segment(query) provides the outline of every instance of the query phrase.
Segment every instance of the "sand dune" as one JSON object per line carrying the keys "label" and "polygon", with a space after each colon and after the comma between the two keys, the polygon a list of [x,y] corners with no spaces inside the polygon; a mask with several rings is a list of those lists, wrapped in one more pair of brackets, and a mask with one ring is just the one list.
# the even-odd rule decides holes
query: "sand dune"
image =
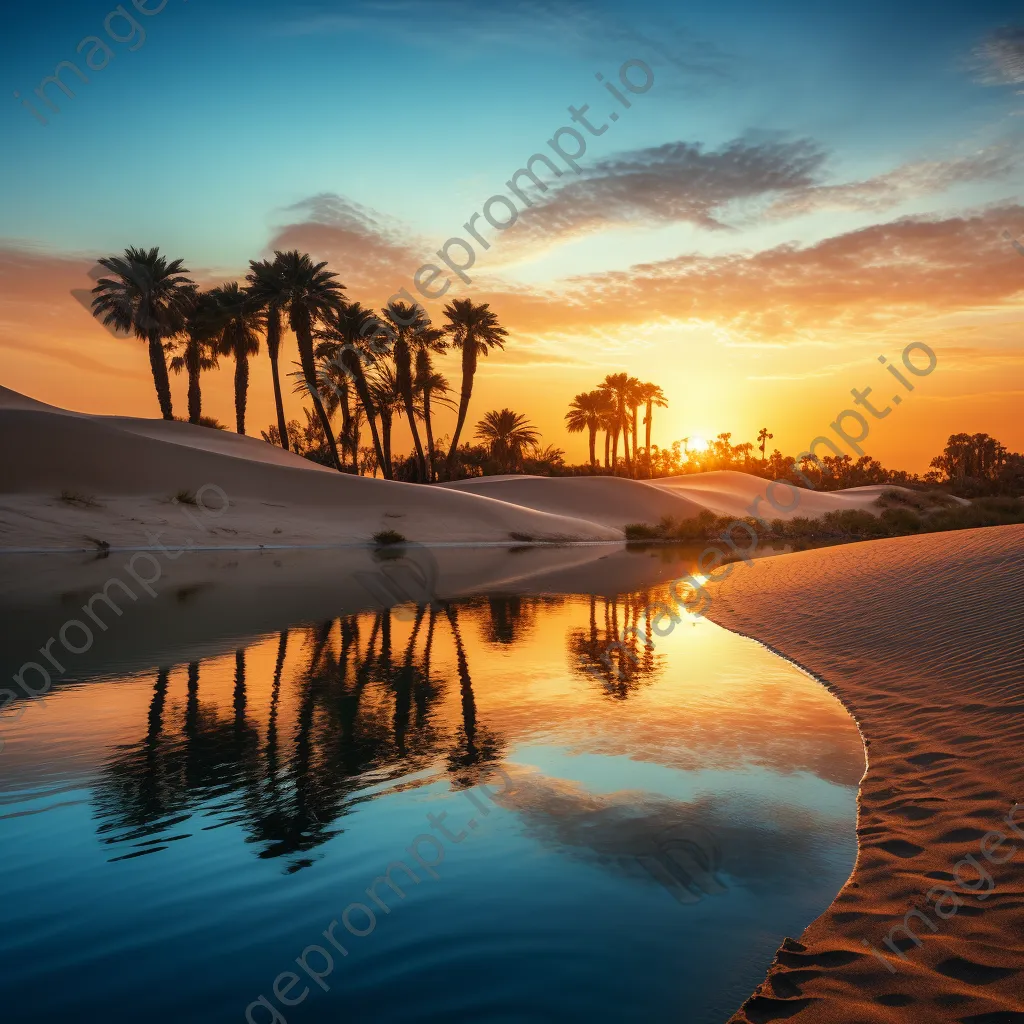
{"label": "sand dune", "polygon": [[461,481],[441,486],[496,498],[530,508],[583,519],[620,529],[628,523],[656,523],[664,516],[692,518],[706,508],[718,515],[739,518],[755,515],[768,519],[816,518],[828,512],[855,509],[875,511],[874,500],[893,485],[877,485],[827,492],[778,485],[771,494],[783,511],[768,502],[770,481],[738,471],[715,471],[644,481],[605,477],[572,477],[496,476]]}
{"label": "sand dune", "polygon": [[459,481],[441,486],[448,489],[490,497],[524,507],[586,520],[621,530],[628,523],[644,522],[655,523],[664,516],[688,518],[698,515],[704,506],[685,496],[652,488],[645,483],[613,477],[571,477],[495,476]]}
{"label": "sand dune", "polygon": [[[734,1024],[753,1024],[784,1019],[808,1024],[930,1022],[1001,1024],[1024,1021],[1024,765],[1020,745],[1024,692],[1024,526],[892,539],[764,559],[715,585],[710,618],[763,642],[820,677],[856,717],[868,747],[869,767],[861,786],[858,862],[854,873],[827,913],[810,925],[798,942],[786,940],[760,989],[733,1018]],[[1005,819],[1020,800],[1013,827]]]}
{"label": "sand dune", "polygon": [[[93,416],[56,410],[6,390],[0,393],[0,549],[83,549],[102,541],[114,547],[174,546],[231,547],[367,543],[376,531],[391,529],[420,542],[508,543],[514,536],[546,540],[618,540],[622,532],[604,526],[455,491],[351,476],[324,470],[261,441],[181,423]],[[182,492],[199,496],[212,514],[172,501]],[[220,515],[224,498],[230,504]]]}
{"label": "sand dune", "polygon": [[[204,548],[365,543],[378,531],[391,529],[416,542],[498,543],[513,540],[621,540],[627,523],[656,523],[664,517],[692,518],[705,509],[737,518],[757,512],[767,518],[815,517],[835,509],[870,508],[884,486],[825,493],[777,487],[774,495],[783,506],[800,497],[788,512],[780,512],[765,501],[769,483],[738,471],[695,474],[647,482],[608,477],[564,477],[502,476],[472,479],[430,488],[340,474],[257,439],[180,422],[90,415],[55,408],[0,387],[0,549],[87,549],[101,541],[116,547],[193,544]],[[177,494],[197,494],[216,511],[227,495],[231,506],[214,520],[172,503]]]}

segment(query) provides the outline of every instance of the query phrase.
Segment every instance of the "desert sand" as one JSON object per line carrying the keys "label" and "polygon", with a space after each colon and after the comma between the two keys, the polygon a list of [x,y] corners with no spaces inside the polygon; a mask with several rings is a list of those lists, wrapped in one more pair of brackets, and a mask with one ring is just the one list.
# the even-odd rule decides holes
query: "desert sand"
{"label": "desert sand", "polygon": [[[761,987],[732,1019],[735,1024],[791,1019],[808,1024],[926,1022],[1002,1024],[1024,1021],[1024,760],[1020,753],[1024,720],[1024,526],[884,540],[764,559],[714,585],[710,617],[728,628],[757,639],[817,676],[849,708],[864,736],[870,764],[861,786],[856,869],[832,906],[795,941],[787,938]],[[1015,830],[1005,819],[1020,800]],[[901,929],[906,919],[921,946]],[[903,959],[884,944],[889,934]],[[1002,845],[990,834],[999,832],[1012,842]]]}
{"label": "desert sand", "polygon": [[[260,440],[182,423],[69,413],[0,388],[0,550],[88,550],[108,545],[113,548],[173,547],[226,548],[369,543],[375,532],[392,529],[417,542],[508,543],[513,540],[567,541],[621,540],[621,530],[456,491],[338,474]],[[182,493],[199,497],[206,510],[173,501]]]}
{"label": "desert sand", "polygon": [[[376,532],[391,530],[420,543],[599,542],[622,541],[627,523],[656,523],[664,517],[691,518],[706,508],[720,515],[748,516],[756,498],[766,496],[768,482],[740,472],[694,474],[647,483],[611,477],[548,478],[524,476],[478,478],[432,488],[336,473],[255,438],[180,422],[90,415],[62,410],[0,387],[0,551],[36,551],[159,548],[240,549],[368,544]],[[813,517],[842,508],[870,508],[882,486],[823,493],[782,489],[780,504],[800,499],[789,512],[778,512],[762,501],[758,511],[767,518]],[[206,511],[175,500],[179,495],[198,496]]]}

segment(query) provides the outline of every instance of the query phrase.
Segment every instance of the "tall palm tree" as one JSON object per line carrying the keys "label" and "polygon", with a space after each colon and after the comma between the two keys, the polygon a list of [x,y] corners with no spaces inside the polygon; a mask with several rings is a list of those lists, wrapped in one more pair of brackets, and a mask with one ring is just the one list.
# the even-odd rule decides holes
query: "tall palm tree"
{"label": "tall palm tree", "polygon": [[249,357],[258,354],[260,333],[265,327],[265,316],[252,303],[246,292],[234,281],[213,289],[212,294],[215,298],[221,329],[218,348],[220,354],[232,356],[235,362],[234,389],[237,434],[245,434],[245,418],[249,380]]}
{"label": "tall palm tree", "polygon": [[652,466],[651,441],[653,414],[653,409],[655,405],[662,408],[668,408],[668,402],[661,388],[649,381],[641,384],[637,392],[638,400],[646,405],[644,422],[645,426],[645,444],[647,471],[648,480],[653,477]]}
{"label": "tall palm tree", "polygon": [[577,394],[571,403],[565,417],[567,429],[570,433],[580,433],[585,430],[589,431],[589,452],[591,468],[596,468],[598,464],[596,456],[596,441],[597,431],[602,428],[603,418],[609,408],[608,395],[598,390]]}
{"label": "tall palm tree", "polygon": [[452,411],[456,409],[455,403],[448,397],[452,391],[447,376],[437,371],[432,370],[428,375],[417,375],[416,386],[425,426],[427,449],[428,475],[430,482],[436,482],[438,476],[431,412],[435,404],[440,405]]}
{"label": "tall palm tree", "polygon": [[277,269],[279,307],[288,312],[290,326],[296,337],[302,370],[308,391],[326,437],[335,468],[341,470],[341,462],[330,420],[321,400],[317,386],[313,336],[314,323],[323,319],[340,308],[343,302],[343,285],[337,281],[337,275],[326,270],[326,262],[314,263],[309,255],[292,250],[287,252],[276,251],[274,264]]}
{"label": "tall palm tree", "polygon": [[762,457],[762,463],[766,462],[766,449],[767,441],[774,438],[774,434],[769,432],[767,427],[762,427],[758,435],[757,439],[759,443],[759,447]]}
{"label": "tall palm tree", "polygon": [[413,349],[418,346],[417,336],[430,329],[430,322],[423,308],[402,302],[393,302],[383,309],[383,314],[391,332],[393,344],[392,350],[398,387],[401,394],[414,445],[419,479],[426,481],[426,460],[416,421],[413,370]]}
{"label": "tall palm tree", "polygon": [[264,260],[259,262],[250,260],[250,271],[246,276],[247,286],[246,291],[253,303],[264,312],[266,319],[266,335],[267,353],[270,360],[280,440],[281,446],[287,450],[289,446],[279,369],[279,359],[282,336],[282,311],[285,300],[285,288],[279,263]]}
{"label": "tall palm tree", "polygon": [[382,362],[369,382],[369,391],[372,402],[380,417],[381,423],[380,430],[382,457],[381,469],[386,479],[393,479],[393,468],[391,446],[391,435],[394,415],[404,407],[404,401],[398,386],[396,374],[390,365]]}
{"label": "tall palm tree", "polygon": [[506,472],[511,473],[520,467],[525,449],[535,448],[540,438],[539,433],[522,414],[518,414],[507,408],[497,411],[489,411],[476,427],[476,436],[489,446],[492,456]]}
{"label": "tall palm tree", "polygon": [[164,343],[183,329],[194,287],[182,260],[167,261],[156,247],[149,250],[129,246],[122,255],[102,258],[97,262],[113,274],[112,278],[101,278],[93,289],[92,312],[105,326],[113,326],[123,332],[131,332],[148,343],[151,370],[163,419],[173,420],[172,402]]}
{"label": "tall palm tree", "polygon": [[645,401],[642,397],[643,391],[643,383],[634,377],[629,377],[626,398],[627,414],[631,421],[632,453],[633,465],[631,474],[635,479],[639,472],[638,458],[638,411],[640,406]]}
{"label": "tall palm tree", "polygon": [[339,366],[349,377],[365,412],[372,436],[377,462],[387,480],[392,478],[390,459],[385,460],[377,425],[378,411],[372,398],[364,364],[373,362],[388,353],[389,339],[384,326],[374,312],[355,302],[345,304],[325,315],[323,329],[316,335],[323,340],[315,351],[322,359]]}
{"label": "tall palm tree", "polygon": [[624,454],[628,473],[632,476],[632,460],[630,455],[628,441],[630,425],[629,404],[635,379],[624,373],[608,374],[598,388],[614,399],[615,407],[612,464],[612,470],[615,471],[617,459],[617,447],[619,432],[623,434]]}
{"label": "tall palm tree", "polygon": [[444,313],[447,321],[444,331],[452,338],[452,346],[462,351],[462,381],[458,414],[446,465],[446,475],[448,479],[453,479],[459,440],[467,416],[479,355],[487,355],[492,347],[503,348],[507,332],[499,323],[496,315],[486,303],[477,305],[468,299],[456,299],[445,307]]}
{"label": "tall palm tree", "polygon": [[218,335],[217,311],[218,307],[217,299],[211,292],[194,289],[191,294],[189,307],[184,328],[185,339],[180,347],[180,352],[170,360],[170,369],[176,373],[186,372],[188,380],[188,410],[190,423],[199,424],[201,417],[201,397],[200,376],[201,372],[219,367],[215,342]]}
{"label": "tall palm tree", "polygon": [[431,399],[435,391],[445,395],[450,389],[447,379],[441,374],[434,372],[432,354],[440,354],[447,351],[448,345],[442,330],[429,326],[415,334],[413,345],[415,352],[415,369],[414,386],[421,399],[423,420],[426,434],[425,469],[425,480],[432,483],[435,479],[433,426],[431,416]]}

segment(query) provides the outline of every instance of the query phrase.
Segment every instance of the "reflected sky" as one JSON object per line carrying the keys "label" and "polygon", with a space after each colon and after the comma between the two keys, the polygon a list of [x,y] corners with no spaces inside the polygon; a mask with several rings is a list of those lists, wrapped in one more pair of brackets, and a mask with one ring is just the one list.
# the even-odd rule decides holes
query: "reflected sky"
{"label": "reflected sky", "polygon": [[[691,1021],[724,1020],[758,982],[783,935],[795,935],[826,907],[853,869],[857,786],[865,761],[857,727],[824,688],[752,641],[687,616],[664,638],[645,629],[617,648],[626,627],[647,625],[651,605],[666,598],[663,559],[636,554],[601,564],[602,587],[586,594],[539,574],[534,582],[412,605],[307,617],[266,633],[220,636],[209,614],[194,656],[141,669],[131,647],[132,671],[116,658],[29,705],[18,721],[4,723],[5,750],[0,754],[0,839],[16,863],[0,883],[0,941],[13,1020],[56,1021],[83,1015],[118,1021],[180,1016],[193,1021],[246,1020],[329,1021],[340,1015],[385,1021],[482,1020],[622,1021],[682,1014]],[[274,981],[336,920],[347,950],[321,985],[303,973],[296,1007],[274,997]],[[415,869],[420,879],[383,911],[365,890],[398,859]],[[360,902],[378,913],[371,933],[343,912]],[[616,571],[629,588],[616,593]]]}

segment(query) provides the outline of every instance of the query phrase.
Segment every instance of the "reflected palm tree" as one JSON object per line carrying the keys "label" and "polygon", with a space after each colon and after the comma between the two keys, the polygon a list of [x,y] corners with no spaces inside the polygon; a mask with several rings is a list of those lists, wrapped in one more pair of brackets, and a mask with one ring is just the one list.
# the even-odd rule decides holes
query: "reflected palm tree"
{"label": "reflected palm tree", "polygon": [[[588,630],[572,629],[567,636],[570,659],[576,671],[598,680],[607,696],[622,700],[652,679],[658,667],[651,635],[650,594],[646,591],[627,597],[600,598],[590,595]],[[642,632],[647,639],[642,645],[637,635],[641,608],[645,617]],[[623,618],[623,629],[619,628],[620,613]],[[599,612],[598,600],[604,604]],[[604,626],[599,628],[599,616]]]}
{"label": "reflected palm tree", "polygon": [[459,788],[471,788],[481,781],[482,769],[501,758],[503,744],[489,729],[478,727],[475,697],[465,649],[459,625],[457,607],[446,603],[445,610],[456,649],[462,712],[462,727],[455,746],[448,755],[449,770]]}

